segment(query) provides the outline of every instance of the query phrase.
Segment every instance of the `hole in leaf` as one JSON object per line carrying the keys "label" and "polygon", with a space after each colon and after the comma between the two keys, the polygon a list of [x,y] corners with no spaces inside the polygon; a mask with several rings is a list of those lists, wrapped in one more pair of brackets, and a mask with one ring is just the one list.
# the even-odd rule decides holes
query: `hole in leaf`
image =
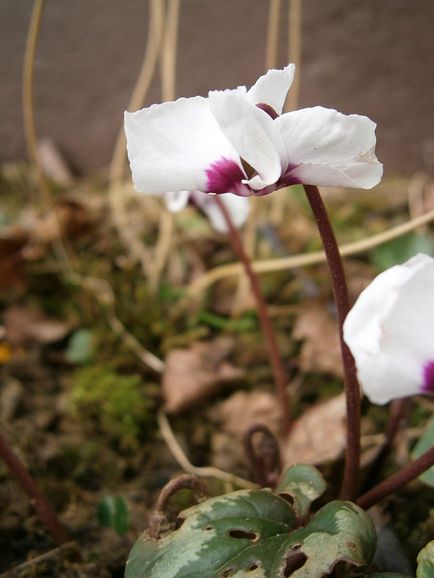
{"label": "hole in leaf", "polygon": [[290,494],[284,493],[279,494],[281,498],[282,498],[286,501],[292,506],[294,503],[294,498]]}
{"label": "hole in leaf", "polygon": [[234,538],[239,539],[247,539],[253,542],[255,542],[259,540],[259,535],[255,533],[251,532],[246,532],[248,531],[234,529],[229,531],[229,535]]}
{"label": "hole in leaf", "polygon": [[283,569],[282,578],[289,578],[295,571],[299,569],[306,563],[307,557],[304,553],[297,551],[299,547],[294,548],[288,555],[285,561]]}
{"label": "hole in leaf", "polygon": [[207,525],[203,528],[205,531],[209,531],[213,530],[213,526],[211,525]]}
{"label": "hole in leaf", "polygon": [[248,566],[247,571],[251,572],[259,568],[260,567],[260,563],[261,562],[257,561]]}
{"label": "hole in leaf", "polygon": [[226,569],[225,569],[221,575],[222,578],[227,578],[233,575],[236,569],[234,567],[230,567]]}

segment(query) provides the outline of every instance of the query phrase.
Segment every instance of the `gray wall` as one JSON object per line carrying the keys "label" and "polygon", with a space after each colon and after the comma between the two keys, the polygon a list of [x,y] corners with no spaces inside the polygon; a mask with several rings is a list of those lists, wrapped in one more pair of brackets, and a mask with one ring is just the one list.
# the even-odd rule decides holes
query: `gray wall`
{"label": "gray wall", "polygon": [[[430,0],[303,0],[303,40],[301,94],[301,106],[320,104],[346,112],[366,114],[378,122],[378,155],[385,162],[387,174],[409,174],[428,165],[423,159],[434,140],[433,102],[434,2]],[[36,63],[35,96],[37,126],[40,135],[53,138],[77,172],[89,172],[108,163],[117,131],[141,62],[146,41],[148,3],[144,0],[47,0]],[[263,70],[268,0],[181,0],[177,91],[179,95],[205,94],[209,88],[223,88],[252,83]],[[26,30],[32,6],[32,0],[0,0],[1,13],[0,104],[0,161],[26,157],[21,120],[21,71]],[[148,103],[160,100],[158,79],[148,95]],[[285,65],[284,43],[279,62]],[[282,20],[282,35],[286,25]]]}

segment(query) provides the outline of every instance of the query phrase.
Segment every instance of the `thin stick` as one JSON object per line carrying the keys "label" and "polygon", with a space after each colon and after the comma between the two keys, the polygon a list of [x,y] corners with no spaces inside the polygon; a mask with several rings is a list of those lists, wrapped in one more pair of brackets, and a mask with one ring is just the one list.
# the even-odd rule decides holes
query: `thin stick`
{"label": "thin stick", "polygon": [[56,544],[61,545],[71,540],[59,521],[56,514],[49,503],[47,499],[39,488],[35,481],[26,469],[8,443],[4,437],[0,435],[0,457],[8,467],[10,471],[17,479],[24,492],[26,493],[51,537]]}
{"label": "thin stick", "polygon": [[[288,56],[287,61],[296,64],[296,70],[293,82],[287,96],[286,102],[284,108],[285,112],[297,109],[299,105],[299,94],[301,74],[301,0],[288,0]],[[280,226],[285,216],[285,210],[288,200],[287,190],[278,190],[273,194],[271,199],[270,220],[275,226]]]}
{"label": "thin stick", "polygon": [[267,34],[266,48],[265,65],[266,70],[276,67],[279,41],[279,27],[281,7],[281,0],[270,0],[269,5],[269,10]]}
{"label": "thin stick", "polygon": [[[171,101],[175,99],[176,91],[176,70],[177,44],[180,4],[180,0],[169,0],[167,12],[165,32],[161,53],[161,72],[162,94],[163,101]],[[161,213],[159,222],[158,235],[153,257],[153,265],[150,272],[149,281],[150,289],[153,294],[157,290],[161,276],[167,261],[170,251],[174,226],[174,215],[163,206]]]}
{"label": "thin stick", "polygon": [[[145,275],[149,276],[151,270],[150,265],[152,261],[148,248],[132,230],[129,224],[127,205],[128,198],[126,191],[121,192],[123,175],[126,163],[126,140],[122,122],[113,154],[109,172],[110,180],[109,197],[112,219],[121,240],[132,258],[140,264]],[[162,35],[164,18],[164,3],[160,0],[151,0],[149,7],[149,23],[148,40],[141,68],[127,109],[134,110],[142,105],[147,93],[156,68]]]}
{"label": "thin stick", "polygon": [[[269,6],[268,21],[266,43],[265,68],[265,72],[277,66],[279,42],[279,29],[281,9],[281,0],[269,0]],[[250,213],[243,232],[243,246],[251,261],[255,255],[256,231],[256,223],[258,215],[258,210],[257,199],[250,197]],[[240,277],[233,302],[231,312],[232,316],[237,316],[242,312],[248,302],[248,293],[250,290],[250,285],[248,276],[244,275]],[[275,197],[273,196],[273,202]]]}
{"label": "thin stick", "polygon": [[[434,209],[426,213],[426,214],[386,230],[381,233],[350,243],[341,245],[340,252],[342,256],[349,256],[364,252],[402,236],[434,220]],[[251,264],[256,274],[261,274],[294,269],[300,267],[322,263],[326,261],[326,257],[324,251],[317,251],[304,254],[299,254],[288,257],[255,261]],[[195,280],[188,289],[186,296],[192,299],[196,299],[213,283],[230,276],[241,276],[244,272],[244,267],[239,263],[234,263],[214,268]]]}
{"label": "thin stick", "polygon": [[245,489],[255,489],[259,486],[252,482],[214,467],[198,467],[193,465],[189,460],[180,446],[173,432],[166,414],[161,410],[157,416],[160,432],[168,447],[173,456],[182,469],[191,474],[201,477],[209,477],[219,479]]}
{"label": "thin stick", "polygon": [[37,181],[42,195],[42,201],[48,207],[50,204],[50,191],[44,174],[37,144],[37,139],[34,119],[33,96],[33,90],[34,64],[37,45],[40,29],[45,0],[35,0],[34,3],[27,36],[23,70],[22,100],[23,112],[23,123],[25,139],[28,153],[31,161],[35,169]]}
{"label": "thin stick", "polygon": [[0,578],[11,578],[18,577],[21,573],[24,570],[37,565],[48,560],[52,559],[65,552],[76,547],[76,543],[72,541],[63,544],[49,551],[28,560],[12,568],[1,574],[0,573]]}
{"label": "thin stick", "polygon": [[290,89],[284,110],[289,111],[297,109],[299,105],[300,82],[301,76],[301,42],[302,34],[301,30],[302,24],[301,13],[302,15],[301,0],[288,0],[288,62],[293,62],[296,66],[296,73]]}
{"label": "thin stick", "polygon": [[393,475],[388,478],[357,499],[356,503],[365,510],[376,504],[385,497],[396,491],[420,475],[434,464],[434,446],[423,454],[417,459],[406,466]]}
{"label": "thin stick", "polygon": [[289,398],[286,390],[287,380],[282,364],[276,339],[265,301],[262,295],[259,280],[252,268],[250,259],[244,250],[241,238],[238,231],[234,225],[230,213],[222,201],[217,194],[214,198],[224,218],[228,228],[229,236],[234,250],[239,258],[250,281],[251,287],[257,306],[257,312],[268,351],[269,358],[273,373],[277,393],[281,408],[282,416],[282,428],[283,434],[287,434],[290,426],[290,421]]}
{"label": "thin stick", "polygon": [[360,414],[361,408],[360,391],[354,359],[343,339],[343,323],[350,309],[348,292],[343,265],[336,238],[319,191],[316,186],[304,185],[305,192],[315,218],[324,248],[331,277],[338,318],[340,343],[344,372],[347,418],[347,442],[345,454],[345,462],[343,482],[340,496],[344,499],[354,500],[357,495],[359,484],[360,456]]}

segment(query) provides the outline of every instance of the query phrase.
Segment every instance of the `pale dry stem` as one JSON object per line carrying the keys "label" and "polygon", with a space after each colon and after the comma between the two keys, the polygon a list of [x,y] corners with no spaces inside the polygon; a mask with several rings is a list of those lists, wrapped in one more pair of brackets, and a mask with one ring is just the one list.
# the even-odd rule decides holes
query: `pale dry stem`
{"label": "pale dry stem", "polygon": [[[139,262],[146,277],[150,276],[152,259],[150,251],[129,225],[128,203],[131,196],[127,189],[122,187],[124,170],[126,165],[126,140],[122,123],[118,136],[110,165],[109,176],[110,181],[109,190],[109,197],[113,222],[124,245],[129,255],[134,261]],[[160,0],[150,0],[150,17],[148,39],[142,64],[128,107],[129,110],[135,110],[142,105],[147,93],[155,71],[163,32],[164,14],[164,3]]]}
{"label": "pale dry stem", "polygon": [[[176,73],[177,41],[179,20],[180,0],[169,0],[168,4],[164,38],[161,53],[161,72],[162,94],[163,101],[174,101],[176,94]],[[162,207],[159,224],[157,240],[152,260],[152,265],[149,276],[149,284],[151,293],[155,293],[158,287],[162,273],[167,262],[172,242],[172,238],[174,226],[174,215],[164,207]]]}
{"label": "pale dry stem", "polygon": [[[296,64],[296,70],[293,82],[289,91],[284,108],[285,112],[296,110],[299,105],[299,99],[301,72],[301,0],[288,0],[288,62]],[[287,201],[287,190],[279,190],[274,193],[271,201],[270,218],[271,223],[277,226],[281,224],[285,214],[285,209]]]}
{"label": "pale dry stem", "polygon": [[197,467],[192,464],[187,457],[178,442],[174,434],[167,416],[163,410],[158,413],[158,421],[160,432],[168,447],[176,461],[185,472],[201,477],[207,477],[216,478],[242,488],[249,489],[254,489],[258,488],[257,484],[214,467]]}
{"label": "pale dry stem", "polygon": [[[364,252],[408,233],[434,220],[434,209],[421,216],[410,220],[400,225],[391,228],[381,233],[354,242],[341,245],[340,250],[342,256],[349,256]],[[305,254],[294,255],[287,257],[258,261],[254,261],[252,265],[255,272],[261,274],[279,271],[284,271],[325,262],[325,256],[323,251],[316,251]],[[218,281],[227,277],[243,275],[242,264],[234,263],[216,267],[195,280],[188,289],[184,301],[197,300],[208,287]]]}

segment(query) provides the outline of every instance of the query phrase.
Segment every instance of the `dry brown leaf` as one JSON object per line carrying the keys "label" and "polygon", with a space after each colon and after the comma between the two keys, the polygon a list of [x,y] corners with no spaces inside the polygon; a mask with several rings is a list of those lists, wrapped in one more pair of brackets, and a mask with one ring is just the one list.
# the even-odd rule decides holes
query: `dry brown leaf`
{"label": "dry brown leaf", "polygon": [[41,344],[45,344],[55,342],[64,338],[69,333],[70,328],[66,323],[46,317],[40,311],[20,306],[12,306],[4,313],[4,323],[7,341],[13,346],[19,347],[34,342]]}
{"label": "dry brown leaf", "polygon": [[209,412],[211,419],[217,423],[216,431],[212,434],[211,443],[212,455],[211,459],[212,465],[227,471],[236,471],[247,475],[246,465],[246,457],[243,444],[244,435],[250,426],[260,423],[265,425],[277,436],[279,428],[281,413],[278,401],[275,395],[264,391],[257,391],[247,392],[241,391],[235,393]]}
{"label": "dry brown leaf", "polygon": [[296,463],[310,464],[314,465],[334,460],[342,453],[346,443],[346,406],[344,393],[323,402],[319,403],[306,411],[299,419],[295,421],[286,440],[282,444],[281,450],[284,468]]}
{"label": "dry brown leaf", "polygon": [[299,356],[299,365],[303,371],[308,372],[328,373],[341,378],[343,374],[340,346],[339,341],[337,320],[332,317],[324,303],[316,300],[307,303],[302,306],[294,327],[292,336],[296,340],[303,340],[303,344]]}
{"label": "dry brown leaf", "polygon": [[177,413],[189,407],[195,403],[217,392],[226,384],[242,379],[245,375],[245,371],[232,365],[225,360],[233,347],[233,340],[224,338],[220,338],[210,342],[195,343],[188,349],[173,349],[166,358],[166,367],[162,381],[163,394],[165,399],[165,408],[168,413]]}
{"label": "dry brown leaf", "polygon": [[278,432],[281,414],[280,407],[276,396],[268,392],[262,391],[257,391],[247,392],[241,391],[235,393],[215,408],[212,413],[213,419],[219,423],[219,430],[223,431],[240,440],[242,439],[248,428],[254,424],[261,423],[267,426],[273,433],[277,434]]}

